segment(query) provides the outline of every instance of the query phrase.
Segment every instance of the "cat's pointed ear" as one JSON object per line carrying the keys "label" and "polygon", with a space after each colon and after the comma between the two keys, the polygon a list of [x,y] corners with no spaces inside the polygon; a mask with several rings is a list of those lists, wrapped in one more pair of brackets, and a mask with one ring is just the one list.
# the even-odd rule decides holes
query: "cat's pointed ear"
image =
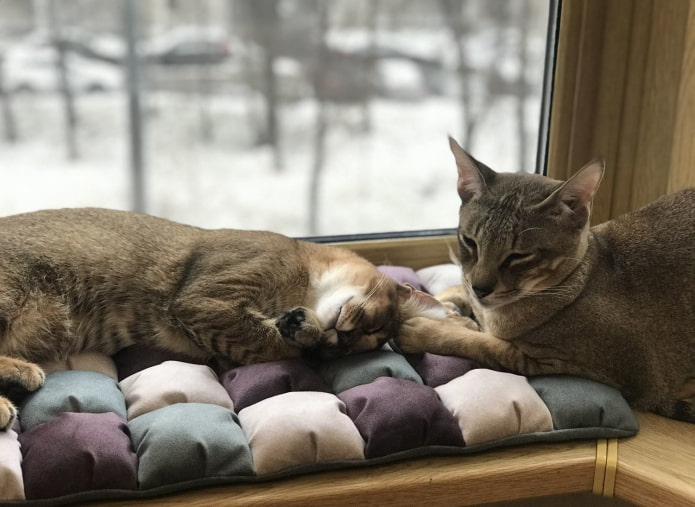
{"label": "cat's pointed ear", "polygon": [[576,223],[579,227],[583,227],[588,220],[590,214],[591,204],[597,192],[604,173],[604,161],[597,159],[587,164],[565,182],[547,198],[545,202],[566,207],[571,212]]}
{"label": "cat's pointed ear", "polygon": [[484,177],[480,169],[472,157],[468,155],[458,143],[449,135],[449,141],[450,147],[455,159],[458,171],[458,180],[457,187],[460,198],[464,202],[480,195],[486,188],[486,185]]}
{"label": "cat's pointed ear", "polygon": [[438,320],[446,318],[446,309],[441,302],[429,294],[416,289],[411,284],[397,284],[397,290],[399,302],[400,316],[402,320],[420,316]]}

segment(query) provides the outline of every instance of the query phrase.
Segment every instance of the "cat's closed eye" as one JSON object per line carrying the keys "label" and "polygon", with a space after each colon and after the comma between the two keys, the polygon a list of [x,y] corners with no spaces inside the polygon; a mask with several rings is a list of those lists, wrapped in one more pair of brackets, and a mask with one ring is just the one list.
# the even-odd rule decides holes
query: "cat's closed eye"
{"label": "cat's closed eye", "polygon": [[506,257],[502,265],[504,267],[508,267],[530,260],[534,257],[535,253],[512,253]]}
{"label": "cat's closed eye", "polygon": [[477,251],[477,245],[475,241],[471,238],[463,234],[460,234],[459,237],[461,241],[471,252],[472,253],[476,253]]}
{"label": "cat's closed eye", "polygon": [[368,335],[379,333],[386,327],[386,325],[382,325],[371,329],[367,329],[363,332]]}

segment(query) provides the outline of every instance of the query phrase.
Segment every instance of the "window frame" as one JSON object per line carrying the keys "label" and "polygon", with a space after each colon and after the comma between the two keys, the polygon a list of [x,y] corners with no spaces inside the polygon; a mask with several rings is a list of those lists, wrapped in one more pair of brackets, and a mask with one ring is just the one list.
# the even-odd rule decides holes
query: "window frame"
{"label": "window frame", "polygon": [[551,116],[548,176],[564,180],[593,158],[604,158],[606,171],[593,207],[593,223],[600,223],[645,204],[663,195],[695,184],[695,117],[695,0],[679,0],[661,2],[654,0],[563,0],[561,6],[558,56]]}

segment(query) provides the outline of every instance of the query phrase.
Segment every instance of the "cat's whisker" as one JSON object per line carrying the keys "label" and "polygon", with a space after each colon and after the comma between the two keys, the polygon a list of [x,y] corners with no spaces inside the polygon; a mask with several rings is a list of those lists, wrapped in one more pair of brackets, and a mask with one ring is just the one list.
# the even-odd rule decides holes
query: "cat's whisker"
{"label": "cat's whisker", "polygon": [[530,231],[537,230],[542,230],[542,228],[538,227],[530,227],[523,230],[519,233],[519,237],[520,236],[525,233]]}

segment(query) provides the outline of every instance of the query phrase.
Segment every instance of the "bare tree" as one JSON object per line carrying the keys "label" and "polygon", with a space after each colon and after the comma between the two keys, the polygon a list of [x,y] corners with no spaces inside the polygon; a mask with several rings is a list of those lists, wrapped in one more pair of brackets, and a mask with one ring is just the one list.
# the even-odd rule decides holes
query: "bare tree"
{"label": "bare tree", "polygon": [[17,141],[18,137],[14,113],[11,101],[11,94],[5,90],[4,79],[4,67],[2,58],[0,55],[0,100],[2,108],[2,114],[5,137],[6,141],[11,142]]}
{"label": "bare tree", "polygon": [[318,21],[316,59],[316,63],[313,67],[312,78],[316,104],[316,116],[314,138],[314,158],[310,177],[308,229],[310,235],[318,235],[319,194],[321,186],[322,175],[325,163],[325,147],[328,124],[326,107],[327,103],[326,94],[321,92],[327,88],[329,76],[324,70],[328,59],[328,48],[326,42],[326,36],[328,29],[328,3],[323,0],[316,2]]}
{"label": "bare tree", "polygon": [[76,128],[77,124],[77,117],[74,98],[68,76],[68,71],[66,61],[66,47],[62,40],[62,32],[56,4],[59,0],[50,0],[48,6],[49,11],[48,16],[51,36],[57,52],[56,69],[59,79],[59,90],[62,98],[65,114],[65,128],[67,151],[68,158],[72,160],[78,157]]}
{"label": "bare tree", "polygon": [[[377,42],[379,27],[379,20],[381,12],[381,2],[375,1],[370,1],[367,3],[366,16],[366,29],[369,39],[366,58],[371,72],[365,75],[367,79],[372,78],[375,70],[375,64],[377,56]],[[368,86],[367,92],[364,97],[362,105],[362,117],[363,123],[362,127],[365,132],[371,132],[373,125],[370,104],[372,96],[372,87]]]}
{"label": "bare tree", "polygon": [[[201,138],[203,142],[212,142],[214,135],[214,127],[210,112],[210,100],[212,92],[212,64],[208,61],[204,61],[197,64],[198,69],[197,76],[198,109]],[[204,26],[209,23],[210,19],[209,5],[204,1],[196,10],[196,20],[199,26]]]}
{"label": "bare tree", "polygon": [[248,24],[247,28],[242,30],[248,38],[254,41],[262,49],[261,74],[261,91],[263,95],[265,104],[265,121],[264,130],[259,134],[258,144],[269,144],[273,151],[273,161],[276,169],[281,169],[283,165],[280,134],[279,93],[279,86],[275,68],[276,61],[279,55],[279,35],[281,27],[281,22],[278,8],[280,0],[243,0],[239,5],[239,13],[242,19],[242,24]]}
{"label": "bare tree", "polygon": [[440,9],[446,25],[453,40],[457,58],[457,67],[459,90],[459,98],[462,126],[463,147],[467,150],[471,151],[476,128],[481,115],[474,107],[474,92],[472,88],[472,71],[468,64],[465,51],[465,38],[473,29],[470,19],[464,11],[465,3],[459,0],[439,0]]}

